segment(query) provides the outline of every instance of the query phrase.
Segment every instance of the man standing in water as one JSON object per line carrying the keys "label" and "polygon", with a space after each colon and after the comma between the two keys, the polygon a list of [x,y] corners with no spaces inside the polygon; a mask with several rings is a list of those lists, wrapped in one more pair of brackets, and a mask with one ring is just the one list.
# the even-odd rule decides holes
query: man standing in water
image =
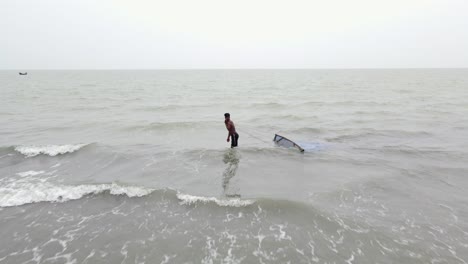
{"label": "man standing in water", "polygon": [[228,131],[227,143],[228,142],[229,142],[231,136],[231,148],[233,148],[238,146],[238,140],[239,136],[237,132],[236,131],[235,126],[232,120],[230,120],[230,116],[229,112],[224,114],[225,118],[225,125]]}

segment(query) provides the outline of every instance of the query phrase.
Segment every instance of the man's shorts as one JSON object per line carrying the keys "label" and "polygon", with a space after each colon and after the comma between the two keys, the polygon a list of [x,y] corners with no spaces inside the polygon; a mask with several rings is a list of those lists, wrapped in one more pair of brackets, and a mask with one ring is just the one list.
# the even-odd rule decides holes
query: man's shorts
{"label": "man's shorts", "polygon": [[238,133],[235,133],[230,135],[231,137],[231,148],[237,147],[238,145],[238,141],[239,135]]}

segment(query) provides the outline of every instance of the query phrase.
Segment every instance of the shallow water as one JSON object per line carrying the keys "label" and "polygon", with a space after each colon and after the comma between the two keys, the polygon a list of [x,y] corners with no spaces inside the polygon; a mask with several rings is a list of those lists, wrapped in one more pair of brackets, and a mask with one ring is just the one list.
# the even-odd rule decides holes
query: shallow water
{"label": "shallow water", "polygon": [[[0,247],[0,262],[9,263],[116,263],[312,263],[468,263],[468,150],[468,70],[435,70],[221,70],[189,71],[31,71],[26,77],[10,71],[0,72]],[[230,112],[240,135],[239,148],[230,150],[223,121],[225,112]],[[295,141],[305,149],[304,153],[275,146],[272,141],[275,132]]]}

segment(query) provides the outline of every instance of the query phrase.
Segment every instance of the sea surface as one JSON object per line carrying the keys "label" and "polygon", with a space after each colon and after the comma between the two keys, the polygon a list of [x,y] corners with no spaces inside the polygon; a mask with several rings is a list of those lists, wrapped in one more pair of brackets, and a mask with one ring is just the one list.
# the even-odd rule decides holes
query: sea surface
{"label": "sea surface", "polygon": [[[19,76],[17,71],[0,71],[0,263],[452,263],[468,263],[468,69],[394,69],[390,70],[177,70],[141,71],[29,71],[27,76]],[[230,149],[224,124],[224,112],[229,112],[240,136],[238,148]],[[305,153],[275,145],[272,139],[277,133],[294,141],[305,149]]]}

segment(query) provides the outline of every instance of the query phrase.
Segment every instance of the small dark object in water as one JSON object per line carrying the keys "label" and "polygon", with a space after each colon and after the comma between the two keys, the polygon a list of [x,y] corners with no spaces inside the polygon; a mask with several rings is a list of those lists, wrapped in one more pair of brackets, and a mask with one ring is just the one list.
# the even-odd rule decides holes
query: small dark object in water
{"label": "small dark object in water", "polygon": [[27,75],[27,72],[22,73],[20,72],[19,71],[19,75]]}

